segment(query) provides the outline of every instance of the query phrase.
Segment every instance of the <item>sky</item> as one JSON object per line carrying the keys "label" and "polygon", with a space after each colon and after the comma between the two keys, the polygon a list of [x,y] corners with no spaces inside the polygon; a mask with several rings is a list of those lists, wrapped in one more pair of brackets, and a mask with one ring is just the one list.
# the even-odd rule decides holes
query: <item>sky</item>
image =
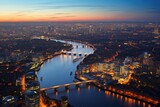
{"label": "sky", "polygon": [[0,0],[0,22],[15,22],[34,21],[160,21],[160,0]]}

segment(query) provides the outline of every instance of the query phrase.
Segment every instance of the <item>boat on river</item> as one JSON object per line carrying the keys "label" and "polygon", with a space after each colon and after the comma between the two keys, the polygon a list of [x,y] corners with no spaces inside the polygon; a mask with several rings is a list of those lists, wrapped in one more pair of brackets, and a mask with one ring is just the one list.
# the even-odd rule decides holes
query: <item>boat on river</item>
{"label": "boat on river", "polygon": [[73,62],[76,62],[83,58],[82,56],[74,59],[73,58]]}
{"label": "boat on river", "polygon": [[43,77],[40,77],[40,80],[43,81]]}
{"label": "boat on river", "polygon": [[70,76],[74,73],[70,72]]}

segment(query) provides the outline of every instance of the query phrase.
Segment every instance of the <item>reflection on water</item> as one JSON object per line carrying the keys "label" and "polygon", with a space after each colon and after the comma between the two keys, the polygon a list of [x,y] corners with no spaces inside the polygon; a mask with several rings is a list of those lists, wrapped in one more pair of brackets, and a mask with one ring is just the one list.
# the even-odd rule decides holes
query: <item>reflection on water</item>
{"label": "reflection on water", "polygon": [[107,104],[107,107],[152,107],[152,106],[142,102],[138,101],[135,100],[130,98],[124,97],[120,95],[113,93],[112,93],[108,91],[104,91],[95,87],[91,85],[90,86],[72,87],[68,90],[66,92],[65,88],[59,91],[58,95],[54,94],[53,95],[53,90],[52,92],[48,92],[49,97],[52,98],[60,99],[62,95],[63,96],[68,96],[69,100],[70,103],[76,107],[106,107]]}
{"label": "reflection on water", "polygon": [[[52,59],[45,62],[41,67],[40,71],[38,73],[38,78],[43,77],[43,81],[40,81],[41,87],[41,88],[44,87],[48,87],[50,86],[63,84],[68,83],[72,83],[74,79],[74,75],[70,75],[70,72],[74,72],[72,73],[75,74],[76,68],[77,66],[83,59],[80,60],[74,63],[73,64],[73,59],[76,59],[74,58],[79,57],[78,55],[74,56],[75,55],[60,55],[58,56],[57,56]],[[89,47],[84,46],[84,48],[83,49],[83,45],[79,43],[70,42],[68,42],[72,44],[74,48],[69,52],[86,53],[93,53],[93,49]],[[65,41],[60,41],[63,42]],[[77,47],[78,45],[78,49]]]}
{"label": "reflection on water", "polygon": [[78,92],[79,94],[80,92],[80,87],[77,88]]}
{"label": "reflection on water", "polygon": [[65,91],[68,95],[70,91],[71,90],[67,89]]}
{"label": "reflection on water", "polygon": [[88,85],[88,89],[89,91],[91,87],[89,86],[91,85]]}
{"label": "reflection on water", "polygon": [[[54,90],[48,90],[47,93],[49,97],[53,98],[60,99],[62,95],[68,96],[69,102],[76,107],[150,107],[152,106],[147,104],[139,101],[134,100],[130,98],[124,97],[120,95],[113,93],[112,93],[108,91],[104,91],[99,88],[95,87],[91,85],[82,85],[84,86],[76,87],[77,86],[70,87],[70,89],[61,88],[54,92]],[[40,70],[38,73],[38,78],[40,82],[41,88],[45,87],[49,87],[51,86],[64,84],[68,83],[72,83],[74,79],[74,76],[76,69],[77,66],[83,59],[80,60],[74,63],[73,64],[73,59],[77,57],[78,57],[78,55],[74,56],[75,55],[59,55],[52,59],[47,61],[42,65]],[[85,46],[84,45],[84,49],[82,44],[70,42],[73,46],[74,47],[71,51],[71,52],[84,53],[93,53],[93,49],[89,47]],[[43,77],[43,81],[40,81],[40,78]],[[73,72],[73,75],[70,75],[71,72]],[[77,47],[78,45],[78,49]]]}

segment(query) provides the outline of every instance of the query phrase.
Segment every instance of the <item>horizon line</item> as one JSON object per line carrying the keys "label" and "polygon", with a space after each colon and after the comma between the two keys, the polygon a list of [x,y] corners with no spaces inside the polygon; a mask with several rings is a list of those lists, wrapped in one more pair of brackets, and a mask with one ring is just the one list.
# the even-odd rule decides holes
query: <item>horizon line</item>
{"label": "horizon line", "polygon": [[140,21],[134,20],[129,20],[123,21],[125,20],[121,21],[123,20],[120,21],[120,20],[115,21],[117,20],[111,21],[102,21],[104,20],[100,21],[86,21],[88,20],[84,21],[85,20],[81,21],[0,21],[0,23],[79,23],[84,22],[88,23],[86,22],[91,23],[108,23],[112,22],[110,23],[115,22],[126,22],[130,23],[128,22],[134,23],[132,22],[137,23],[135,22],[140,23],[160,23],[160,21],[148,21],[150,20],[146,21],[138,20]]}

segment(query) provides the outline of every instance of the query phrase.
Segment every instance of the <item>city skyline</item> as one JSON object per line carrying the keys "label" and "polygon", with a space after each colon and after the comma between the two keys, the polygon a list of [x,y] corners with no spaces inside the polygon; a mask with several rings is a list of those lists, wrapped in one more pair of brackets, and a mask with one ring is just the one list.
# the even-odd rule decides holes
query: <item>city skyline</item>
{"label": "city skyline", "polygon": [[38,21],[36,22],[45,21],[145,21],[158,22],[160,17],[160,9],[159,4],[160,6],[160,1],[158,0],[113,0],[83,0],[79,1],[71,0],[33,0],[13,0],[15,1],[7,0],[1,0],[0,3],[0,12],[1,10],[0,18],[0,22],[27,22]]}

